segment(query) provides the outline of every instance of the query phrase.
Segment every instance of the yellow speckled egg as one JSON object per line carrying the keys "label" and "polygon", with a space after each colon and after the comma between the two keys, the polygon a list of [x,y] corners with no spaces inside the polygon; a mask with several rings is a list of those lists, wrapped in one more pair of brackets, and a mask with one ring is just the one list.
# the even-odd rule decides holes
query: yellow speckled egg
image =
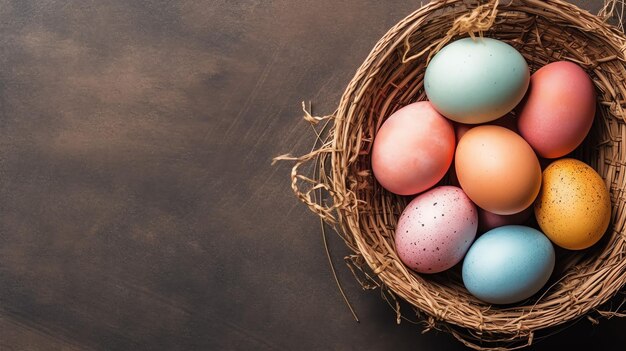
{"label": "yellow speckled egg", "polygon": [[572,250],[578,250],[587,248],[598,242],[607,229],[610,221],[611,213],[610,195],[603,180],[595,170],[586,164],[578,160],[566,158],[555,161],[546,168],[543,173],[541,190],[536,200],[534,209],[537,221],[542,230],[552,242],[561,247]]}

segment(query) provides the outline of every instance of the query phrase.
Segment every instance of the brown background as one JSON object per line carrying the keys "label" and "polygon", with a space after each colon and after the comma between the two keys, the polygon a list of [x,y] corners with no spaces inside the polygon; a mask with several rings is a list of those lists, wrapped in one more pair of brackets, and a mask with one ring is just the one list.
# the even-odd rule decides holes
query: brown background
{"label": "brown background", "polygon": [[[318,113],[331,112],[355,70],[384,31],[419,6],[419,1],[172,1],[108,0],[78,1],[0,1],[0,350],[196,350],[335,349],[408,350],[461,349],[460,345],[446,334],[434,332],[423,335],[411,324],[394,325],[395,316],[375,292],[362,292],[341,262],[345,251],[334,236],[331,242],[339,274],[362,322],[354,323],[336,289],[324,253],[317,219],[290,194],[287,164],[270,167],[271,157],[285,152],[304,153],[313,141],[309,127],[300,118],[300,100],[312,100]],[[626,345],[625,320],[610,320],[593,327],[586,319],[558,336],[537,345],[537,349],[552,349],[556,344],[620,350]],[[601,0],[583,6],[597,11]]]}

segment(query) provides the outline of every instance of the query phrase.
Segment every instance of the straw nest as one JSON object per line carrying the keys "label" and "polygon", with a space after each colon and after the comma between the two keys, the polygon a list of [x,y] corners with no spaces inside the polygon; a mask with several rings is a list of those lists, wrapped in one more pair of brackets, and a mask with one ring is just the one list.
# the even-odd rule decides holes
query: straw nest
{"label": "straw nest", "polygon": [[[626,218],[624,188],[626,180],[626,147],[622,141],[626,136],[624,113],[626,102],[625,36],[623,32],[604,20],[617,3],[611,0],[598,17],[560,0],[510,0],[481,2],[466,0],[435,0],[399,22],[380,39],[348,85],[335,112],[331,116],[315,117],[306,112],[305,120],[318,125],[318,142],[312,152],[300,157],[280,156],[277,160],[293,160],[292,187],[297,196],[339,233],[353,253],[346,257],[346,262],[364,288],[380,288],[384,299],[396,310],[398,323],[402,320],[422,322],[426,331],[434,328],[450,332],[465,345],[478,349],[510,349],[525,346],[583,317],[597,323],[597,317],[620,316],[621,301],[614,299],[626,281]],[[514,46],[526,59],[532,72],[550,62],[561,60],[573,61],[582,66],[592,78],[597,90],[598,108],[592,132],[574,154],[598,171],[610,189],[613,210],[611,224],[602,241],[590,249],[579,252],[561,252],[557,254],[557,266],[551,280],[542,291],[530,299],[511,306],[493,306],[477,300],[464,289],[458,268],[437,275],[419,275],[404,267],[394,249],[394,231],[399,215],[409,199],[386,192],[372,177],[370,158],[373,139],[384,120],[403,105],[426,99],[423,87],[424,71],[430,57],[448,42],[469,35],[479,35],[500,39]]]}

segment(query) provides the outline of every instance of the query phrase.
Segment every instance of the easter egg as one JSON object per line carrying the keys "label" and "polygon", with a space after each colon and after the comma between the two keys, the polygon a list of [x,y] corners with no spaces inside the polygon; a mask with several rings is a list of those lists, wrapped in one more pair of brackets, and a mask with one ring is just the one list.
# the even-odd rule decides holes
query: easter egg
{"label": "easter egg", "polygon": [[524,223],[532,216],[533,212],[533,206],[531,205],[526,209],[518,213],[513,214],[509,215],[499,215],[485,210],[480,208],[478,210],[478,217],[479,221],[478,232],[483,233],[491,229],[507,225],[520,225]]}
{"label": "easter egg", "polygon": [[[513,131],[517,133],[517,119],[512,113],[508,113],[502,117],[484,124],[478,124],[481,125],[495,125],[504,127]],[[454,123],[455,132],[457,144],[464,134],[469,130],[479,125],[477,124],[472,124]]]}
{"label": "easter egg", "polygon": [[422,192],[430,188],[442,179],[451,165],[455,148],[455,133],[451,122],[438,113],[429,102],[423,101],[408,105],[396,111],[384,122],[375,137],[372,153],[372,167],[375,178],[386,189],[394,193],[402,195],[409,195]]}
{"label": "easter egg", "polygon": [[453,42],[442,48],[432,59],[426,69],[424,79],[424,86],[427,97],[432,103],[436,110],[446,117],[459,123],[477,124],[494,120],[511,111],[522,99],[528,87],[530,76],[528,65],[522,55],[510,45],[498,40],[489,38],[465,38]]}
{"label": "easter egg", "polygon": [[538,224],[544,233],[557,245],[566,249],[575,250],[585,249],[598,242],[608,228],[611,216],[611,207],[610,196],[605,183],[598,173],[592,168],[579,160],[571,159],[560,159],[549,165],[543,172],[542,189],[536,201],[534,209]]}
{"label": "easter egg", "polygon": [[500,215],[511,215],[522,211],[531,205],[539,192],[541,181],[541,170],[539,162],[531,147],[515,132],[500,126],[485,125],[475,127],[466,132],[459,142],[455,157],[455,165],[456,175],[461,186],[470,199],[480,207],[490,212]]}
{"label": "easter egg", "polygon": [[462,260],[464,255],[474,239],[477,231],[477,212],[475,206],[460,188],[451,186],[441,186],[430,190],[418,196],[409,203],[402,213],[397,225],[395,235],[395,243],[397,252],[402,262],[410,268],[421,273],[437,273],[450,268]]}
{"label": "easter egg", "polygon": [[574,63],[565,61],[559,61],[547,65],[541,68],[532,75],[527,95],[523,102],[518,109],[518,127],[520,133],[540,156],[547,158],[556,158],[561,157],[571,152],[580,145],[590,130],[594,119],[596,108],[596,100],[594,86],[590,78],[581,67]]}
{"label": "easter egg", "polygon": [[553,271],[555,263],[555,251],[550,241],[544,234],[537,230],[529,227],[516,225],[510,225],[493,229],[479,237],[470,248],[463,262],[462,271],[463,282],[468,291],[480,300],[493,304],[507,304],[519,302],[530,297],[536,293],[545,285]]}

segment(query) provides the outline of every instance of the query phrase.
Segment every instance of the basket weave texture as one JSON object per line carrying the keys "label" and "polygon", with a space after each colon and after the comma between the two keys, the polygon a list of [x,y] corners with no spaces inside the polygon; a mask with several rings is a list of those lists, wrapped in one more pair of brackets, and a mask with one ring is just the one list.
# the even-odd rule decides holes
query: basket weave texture
{"label": "basket weave texture", "polygon": [[[595,322],[598,316],[621,316],[616,305],[606,304],[626,283],[626,212],[625,205],[626,161],[624,111],[626,104],[626,38],[621,30],[606,23],[604,16],[596,16],[560,0],[519,0],[505,1],[435,0],[399,22],[380,39],[348,85],[335,112],[331,116],[315,117],[307,113],[305,119],[320,126],[316,148],[309,154],[299,157],[282,156],[277,158],[297,161],[291,173],[294,192],[313,211],[336,229],[353,253],[346,257],[346,262],[364,288],[380,288],[383,296],[396,312],[399,320],[416,320],[425,324],[425,330],[436,329],[448,331],[466,345],[478,349],[510,349],[525,346],[584,316]],[[557,265],[551,279],[543,290],[532,298],[512,306],[495,306],[479,301],[464,288],[458,267],[437,275],[418,275],[403,265],[394,249],[394,228],[401,212],[410,199],[387,192],[375,180],[371,171],[370,155],[375,134],[386,118],[404,105],[426,99],[423,87],[424,71],[429,59],[448,42],[469,35],[479,35],[503,40],[516,48],[526,59],[532,72],[552,61],[567,60],[581,65],[592,78],[598,94],[598,108],[592,132],[574,154],[599,172],[610,191],[613,211],[611,224],[602,241],[590,249],[578,252],[557,251]],[[309,172],[301,173],[307,163]],[[409,308],[400,307],[407,301]]]}

